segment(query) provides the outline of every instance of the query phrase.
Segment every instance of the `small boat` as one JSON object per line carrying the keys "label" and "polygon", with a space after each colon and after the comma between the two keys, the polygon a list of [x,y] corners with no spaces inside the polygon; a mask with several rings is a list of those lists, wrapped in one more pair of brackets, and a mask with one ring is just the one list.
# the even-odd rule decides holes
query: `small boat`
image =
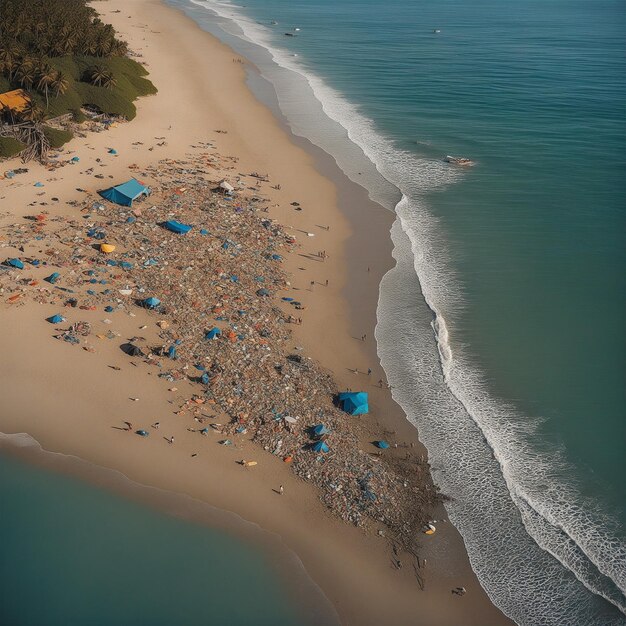
{"label": "small boat", "polygon": [[440,29],[434,29],[433,32],[434,34],[438,34],[442,32],[441,31]]}
{"label": "small boat", "polygon": [[463,157],[454,157],[449,155],[445,157],[444,161],[447,163],[464,166],[468,166],[475,165],[473,161],[467,158]]}
{"label": "small boat", "polygon": [[293,37],[295,36],[294,33],[291,33],[287,32],[283,34],[288,37]]}

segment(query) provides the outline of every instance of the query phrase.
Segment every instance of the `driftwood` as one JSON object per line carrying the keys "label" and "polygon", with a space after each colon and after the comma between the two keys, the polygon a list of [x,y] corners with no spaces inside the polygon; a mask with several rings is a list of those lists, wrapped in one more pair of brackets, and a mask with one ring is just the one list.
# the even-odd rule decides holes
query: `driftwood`
{"label": "driftwood", "polygon": [[26,148],[20,154],[22,162],[25,163],[34,159],[42,163],[46,161],[47,155],[50,149],[50,143],[44,132],[44,125],[38,122],[28,121],[15,124],[0,124],[0,137],[11,137],[25,144]]}

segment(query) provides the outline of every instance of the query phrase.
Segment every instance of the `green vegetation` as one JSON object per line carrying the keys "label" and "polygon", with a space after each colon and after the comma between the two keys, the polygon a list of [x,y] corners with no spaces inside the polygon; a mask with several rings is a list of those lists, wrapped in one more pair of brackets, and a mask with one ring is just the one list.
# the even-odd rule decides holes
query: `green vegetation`
{"label": "green vegetation", "polygon": [[44,133],[50,144],[50,147],[55,148],[59,148],[72,139],[73,135],[70,131],[57,129],[46,126],[44,126]]}
{"label": "green vegetation", "polygon": [[0,157],[6,157],[6,158],[15,156],[21,152],[26,146],[21,142],[11,137],[0,137]]}
{"label": "green vegetation", "polygon": [[140,96],[156,93],[156,89],[148,79],[146,70],[138,63],[126,56],[128,44],[116,38],[113,27],[102,22],[93,8],[87,6],[86,0],[0,0],[0,92],[21,88],[29,93],[32,103],[28,110],[18,115],[4,111],[4,120],[8,123],[27,121],[38,122],[68,113],[76,120],[84,119],[79,109],[84,106],[91,106],[104,113],[123,116],[129,120],[135,118],[136,110],[133,101]]}

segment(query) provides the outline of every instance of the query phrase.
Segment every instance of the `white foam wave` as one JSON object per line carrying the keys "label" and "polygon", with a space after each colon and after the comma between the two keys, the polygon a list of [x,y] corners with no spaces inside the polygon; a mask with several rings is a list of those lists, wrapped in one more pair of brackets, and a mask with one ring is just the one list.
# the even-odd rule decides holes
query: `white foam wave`
{"label": "white foam wave", "polygon": [[[580,623],[594,623],[600,609],[590,600],[586,604],[571,572],[591,591],[625,611],[626,547],[613,538],[611,521],[605,518],[564,479],[568,468],[558,451],[549,456],[529,445],[540,419],[519,415],[514,407],[491,397],[482,376],[452,337],[447,321],[464,305],[460,284],[451,271],[442,230],[422,199],[424,194],[458,181],[459,171],[400,149],[378,132],[374,122],[286,51],[275,45],[272,31],[248,18],[239,7],[227,2],[189,0],[194,4],[207,8],[236,24],[242,37],[268,51],[274,64],[305,80],[324,114],[339,124],[352,147],[334,137],[322,136],[318,117],[313,125],[297,115],[303,96],[294,104],[284,93],[272,68],[261,65],[261,73],[274,83],[281,107],[295,133],[305,136],[333,155],[348,177],[367,188],[370,196],[388,207],[393,196],[375,174],[379,173],[404,194],[396,209],[398,218],[393,235],[397,262],[400,247],[411,257],[411,269],[405,259],[402,270],[392,270],[381,286],[377,334],[380,358],[395,389],[394,395],[412,421],[420,426],[421,437],[440,469],[435,471],[436,479],[446,492],[458,497],[449,507],[451,516],[462,532],[479,578],[496,603],[520,623],[565,623],[577,604]],[[405,289],[418,278],[421,291],[414,302],[404,302],[410,312],[400,336],[389,329],[403,313],[398,292],[390,296],[384,285],[398,279]],[[415,333],[413,316],[422,297],[435,317],[429,321],[433,333]],[[510,574],[504,581],[478,551],[482,548],[491,558],[506,557],[517,567],[500,566]],[[373,165],[366,177],[356,176],[353,158],[355,144]],[[461,424],[474,445],[465,440],[455,447],[450,428],[459,429]],[[425,352],[399,358],[396,346],[417,348],[419,342]],[[517,546],[520,554],[533,553],[533,563],[523,565],[510,555]],[[505,522],[510,534],[516,534],[516,544],[501,536],[497,527]],[[556,595],[568,601],[550,609],[553,618],[546,617],[546,607]],[[493,468],[467,457],[468,449],[474,449],[478,459],[495,461]],[[453,425],[442,416],[443,407],[457,418]],[[482,489],[481,494],[468,486],[468,475]],[[443,450],[454,451],[456,458],[444,458]],[[420,403],[422,416],[429,414],[429,425],[415,408]],[[501,543],[486,545],[485,535]],[[565,569],[561,568],[546,555],[552,554]],[[438,422],[444,430],[440,433],[431,427]],[[408,238],[402,247],[400,229]],[[427,354],[438,355],[438,360],[428,360]],[[440,388],[435,383],[438,376],[442,378]],[[472,492],[473,500],[461,496]],[[511,581],[518,581],[512,594]]]}

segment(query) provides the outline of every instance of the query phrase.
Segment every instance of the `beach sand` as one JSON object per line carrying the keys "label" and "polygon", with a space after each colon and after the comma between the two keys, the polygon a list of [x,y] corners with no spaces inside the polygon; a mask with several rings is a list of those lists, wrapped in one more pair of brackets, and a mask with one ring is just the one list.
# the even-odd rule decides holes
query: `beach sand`
{"label": "beach sand", "polygon": [[[391,263],[389,232],[393,215],[367,199],[366,192],[343,177],[330,158],[287,133],[282,122],[250,93],[245,82],[250,66],[232,61],[240,56],[203,31],[181,13],[155,0],[112,0],[94,5],[140,55],[160,93],[137,102],[138,117],[131,123],[72,141],[67,147],[68,156],[79,155],[81,163],[52,171],[31,163],[28,173],[0,183],[0,208],[3,225],[39,211],[29,203],[46,201],[51,215],[76,215],[76,209],[65,203],[85,198],[80,189],[92,190],[129,178],[131,164],[148,165],[164,158],[184,158],[196,141],[213,141],[220,154],[238,157],[235,172],[265,172],[281,190],[263,189],[272,198],[270,216],[297,231],[314,232],[300,252],[289,255],[285,268],[292,273],[292,285],[307,294],[302,326],[294,326],[294,341],[332,373],[341,388],[361,388],[370,393],[370,414],[364,418],[363,449],[384,433],[394,442],[414,444],[413,454],[425,454],[417,439],[417,433],[385,390],[375,384],[384,376],[376,356],[374,334],[377,285]],[[294,551],[346,624],[510,624],[490,602],[472,572],[459,534],[446,520],[445,510],[434,512],[438,531],[433,537],[418,537],[417,551],[427,562],[422,571],[426,589],[420,590],[410,568],[394,569],[387,540],[334,519],[319,501],[316,488],[297,479],[283,462],[247,440],[235,450],[215,444],[209,453],[193,457],[198,442],[171,411],[172,387],[141,369],[129,367],[127,359],[110,342],[93,355],[51,339],[52,328],[41,320],[58,311],[32,302],[14,309],[2,301],[0,339],[3,350],[0,372],[3,387],[0,432],[29,433],[47,450],[77,456],[97,465],[118,470],[135,482],[185,494],[236,514],[276,534]],[[174,447],[155,436],[144,442],[115,428],[124,418],[136,423],[161,422],[160,434],[177,437]],[[148,324],[143,336],[158,342],[153,318],[139,309],[135,317],[116,318],[115,329],[124,336],[139,334],[139,325]],[[194,390],[190,383],[180,382],[176,396],[190,397]],[[258,465],[248,470],[235,463],[239,458],[257,459]],[[92,167],[111,179],[96,180],[85,171]],[[102,312],[85,312],[81,319],[101,320]],[[457,585],[468,589],[462,598],[450,593]],[[298,201],[304,209],[296,212],[290,202]],[[282,498],[272,490],[284,485]],[[117,157],[107,154],[110,147],[117,149]],[[32,187],[37,180],[46,185],[41,189]],[[324,249],[325,261],[314,255]]]}

